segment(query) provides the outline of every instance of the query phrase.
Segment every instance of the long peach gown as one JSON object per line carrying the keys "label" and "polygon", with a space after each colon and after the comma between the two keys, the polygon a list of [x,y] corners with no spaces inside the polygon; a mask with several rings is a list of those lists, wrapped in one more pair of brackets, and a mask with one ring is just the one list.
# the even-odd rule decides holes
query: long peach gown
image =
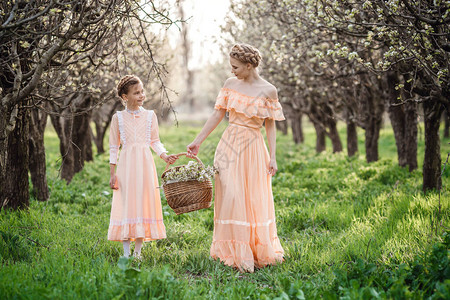
{"label": "long peach gown", "polygon": [[219,259],[226,265],[236,267],[243,271],[253,272],[255,267],[261,267],[283,261],[284,251],[278,238],[275,220],[274,205],[271,183],[271,177],[268,173],[270,157],[260,130],[265,119],[283,120],[284,118],[280,104],[277,99],[270,99],[262,97],[252,97],[244,95],[234,90],[222,88],[216,100],[215,109],[226,109],[229,113],[229,125],[223,134],[216,150],[214,163],[219,172],[215,178],[214,227],[213,240],[210,250],[210,255],[215,259]]}
{"label": "long peach gown", "polygon": [[[159,139],[159,134],[157,118],[153,111],[140,108],[139,112],[131,113],[126,110],[117,112],[112,119],[110,133],[110,163],[117,164],[116,170],[118,189],[113,191],[113,196],[108,236],[108,240],[116,241],[131,240],[142,238],[146,241],[166,238],[166,232],[163,220],[158,180],[154,161],[150,147],[159,155],[166,151]],[[120,157],[118,152],[121,144]]]}

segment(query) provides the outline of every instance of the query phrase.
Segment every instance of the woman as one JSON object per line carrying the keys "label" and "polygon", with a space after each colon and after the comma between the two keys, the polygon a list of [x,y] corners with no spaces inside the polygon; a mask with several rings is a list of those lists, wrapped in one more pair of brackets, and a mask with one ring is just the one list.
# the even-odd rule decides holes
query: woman
{"label": "woman", "polygon": [[[276,152],[276,135],[275,120],[284,120],[281,106],[278,101],[277,90],[272,84],[261,78],[256,69],[261,61],[261,57],[257,48],[244,44],[236,44],[230,52],[230,63],[235,77],[227,79],[217,98],[215,110],[193,142],[187,146],[188,156],[197,155],[201,144],[222,120],[226,112],[229,111],[229,124],[216,149],[214,164],[218,169],[215,186],[214,231],[210,254],[215,259],[219,259],[227,265],[236,267],[241,271],[253,272],[255,267],[261,267],[283,261],[284,252],[277,236],[271,181],[271,177],[277,173]],[[270,151],[270,156],[260,130],[264,122]]]}

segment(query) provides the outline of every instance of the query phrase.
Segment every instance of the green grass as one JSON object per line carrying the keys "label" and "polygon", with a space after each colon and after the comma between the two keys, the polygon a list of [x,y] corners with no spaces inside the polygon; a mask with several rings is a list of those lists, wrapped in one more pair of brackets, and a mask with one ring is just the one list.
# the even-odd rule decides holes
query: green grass
{"label": "green grass", "polygon": [[[98,155],[67,185],[58,178],[59,158],[58,139],[50,127],[46,133],[48,179],[52,197],[46,202],[31,201],[29,211],[1,211],[0,216],[0,295],[8,299],[34,299],[38,298],[61,299],[134,299],[138,298],[199,299],[299,299],[303,298],[348,299],[386,298],[443,299],[450,295],[449,236],[444,233],[450,228],[449,165],[443,175],[443,189],[440,194],[432,192],[425,195],[421,191],[421,168],[411,173],[397,166],[395,143],[391,128],[383,128],[380,137],[380,161],[369,164],[364,161],[363,131],[359,131],[360,149],[358,156],[349,159],[344,153],[332,154],[330,150],[320,154],[315,153],[313,128],[305,127],[306,143],[301,145],[294,145],[290,135],[277,137],[277,156],[279,173],[272,179],[279,237],[286,253],[284,263],[259,270],[254,273],[240,273],[209,258],[213,226],[213,209],[208,209],[177,216],[162,197],[167,239],[144,244],[142,262],[121,259],[122,249],[121,243],[106,241],[112,193],[108,187],[109,177],[108,154]],[[161,126],[160,134],[165,146],[173,153],[183,152],[201,128]],[[205,164],[212,164],[216,145],[225,127],[222,123],[201,147],[200,157]],[[443,163],[449,150],[448,139],[441,142]],[[423,138],[419,138],[419,165],[423,160]],[[166,165],[161,159],[155,158],[159,175]],[[344,128],[341,128],[341,138],[345,141]]]}

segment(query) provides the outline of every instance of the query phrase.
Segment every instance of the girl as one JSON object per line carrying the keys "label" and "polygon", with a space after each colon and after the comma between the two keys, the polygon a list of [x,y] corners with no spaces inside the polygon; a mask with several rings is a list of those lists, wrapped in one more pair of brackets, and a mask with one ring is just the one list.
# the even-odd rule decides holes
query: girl
{"label": "girl", "polygon": [[[278,100],[276,88],[258,75],[257,68],[261,60],[260,52],[250,45],[238,44],[233,47],[230,54],[230,61],[232,72],[236,77],[230,78],[226,81],[217,98],[214,111],[195,140],[187,147],[188,155],[197,155],[201,144],[220,122],[228,110],[229,114],[229,125],[225,131],[216,149],[214,165],[219,169],[215,179],[214,230],[210,254],[213,258],[221,260],[227,265],[239,268],[239,270],[253,272],[255,267],[261,267],[283,261],[284,252],[277,236],[271,180],[277,171],[276,154],[276,137],[275,120],[284,120],[281,106]],[[269,155],[260,129],[264,122],[270,151]]]}
{"label": "girl", "polygon": [[[125,75],[118,84],[116,91],[127,109],[118,112],[112,118],[110,133],[110,187],[114,190],[108,234],[108,240],[123,242],[124,256],[129,258],[130,252],[130,241],[135,241],[134,257],[140,257],[143,241],[147,241],[166,238],[166,233],[163,221],[157,174],[152,154],[149,148],[150,147],[167,163],[173,163],[178,158],[174,155],[169,155],[159,139],[158,124],[156,114],[151,110],[146,110],[142,108],[145,97],[142,81],[137,77],[132,75]],[[119,145],[122,145],[119,162],[118,160]]]}

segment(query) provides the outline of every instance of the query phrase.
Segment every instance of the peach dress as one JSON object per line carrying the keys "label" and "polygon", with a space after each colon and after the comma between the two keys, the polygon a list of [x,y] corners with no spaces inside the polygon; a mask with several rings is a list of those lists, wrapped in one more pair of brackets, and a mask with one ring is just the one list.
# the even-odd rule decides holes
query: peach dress
{"label": "peach dress", "polygon": [[266,118],[280,120],[284,119],[281,106],[277,99],[272,99],[246,96],[234,90],[222,88],[216,100],[215,109],[226,109],[229,113],[229,125],[223,134],[216,150],[214,164],[218,169],[215,180],[214,225],[213,241],[210,250],[210,255],[215,259],[219,259],[226,265],[236,267],[241,271],[253,272],[255,267],[261,267],[283,261],[284,251],[278,238],[275,220],[274,205],[271,183],[271,177],[268,173],[270,157],[260,130]]}
{"label": "peach dress", "polygon": [[[113,196],[108,236],[108,240],[117,241],[129,240],[133,241],[137,238],[142,238],[146,241],[166,238],[166,232],[163,220],[158,180],[154,161],[150,147],[159,155],[166,151],[159,139],[158,124],[156,114],[151,110],[146,110],[141,107],[139,111],[131,112],[126,110],[117,112],[112,119],[110,131],[110,164],[117,164],[116,173],[118,180],[118,189],[113,191]],[[121,145],[120,156],[118,160],[120,144]]]}

